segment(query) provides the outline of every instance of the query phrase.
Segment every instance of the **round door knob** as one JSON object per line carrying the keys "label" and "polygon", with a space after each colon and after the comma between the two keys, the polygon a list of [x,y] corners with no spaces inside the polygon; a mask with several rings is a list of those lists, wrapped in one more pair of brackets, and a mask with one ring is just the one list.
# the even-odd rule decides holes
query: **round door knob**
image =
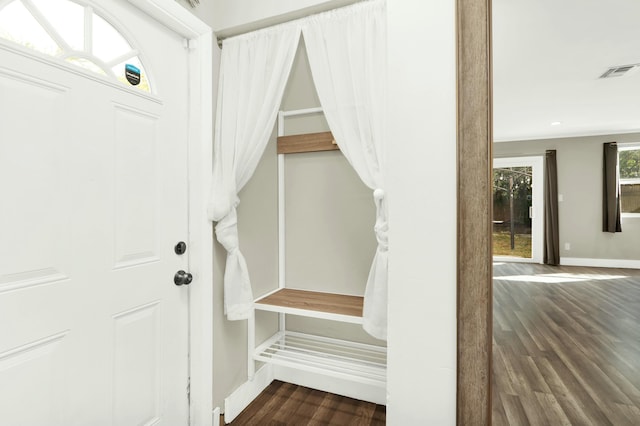
{"label": "round door knob", "polygon": [[193,278],[192,274],[184,271],[182,270],[178,270],[174,276],[174,282],[176,286],[188,285],[192,282]]}

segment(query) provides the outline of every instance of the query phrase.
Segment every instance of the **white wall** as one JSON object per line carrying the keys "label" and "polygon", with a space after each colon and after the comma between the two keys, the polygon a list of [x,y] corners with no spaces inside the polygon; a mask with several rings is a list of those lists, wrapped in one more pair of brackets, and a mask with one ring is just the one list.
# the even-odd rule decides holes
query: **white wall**
{"label": "white wall", "polygon": [[225,37],[290,20],[296,19],[307,15],[353,3],[358,0],[220,0],[212,1],[214,6],[213,29],[219,36]]}
{"label": "white wall", "polygon": [[390,255],[388,370],[388,396],[387,419],[389,425],[454,425],[456,401],[456,159],[455,0],[388,0],[389,62],[389,188],[390,229],[389,233]]}

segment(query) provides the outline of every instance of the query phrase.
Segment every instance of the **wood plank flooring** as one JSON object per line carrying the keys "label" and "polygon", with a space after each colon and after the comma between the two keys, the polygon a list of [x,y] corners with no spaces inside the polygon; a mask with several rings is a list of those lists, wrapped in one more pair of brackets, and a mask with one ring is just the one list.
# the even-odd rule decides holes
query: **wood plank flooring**
{"label": "wood plank flooring", "polygon": [[494,284],[492,408],[494,426],[511,425],[640,425],[640,270],[571,267],[554,267],[532,264],[496,263],[494,267]]}
{"label": "wood plank flooring", "polygon": [[279,381],[274,381],[229,425],[236,426],[280,426],[289,425],[302,426],[306,425],[311,426],[329,425],[340,426],[380,426],[385,425],[386,413],[386,407],[337,395]]}

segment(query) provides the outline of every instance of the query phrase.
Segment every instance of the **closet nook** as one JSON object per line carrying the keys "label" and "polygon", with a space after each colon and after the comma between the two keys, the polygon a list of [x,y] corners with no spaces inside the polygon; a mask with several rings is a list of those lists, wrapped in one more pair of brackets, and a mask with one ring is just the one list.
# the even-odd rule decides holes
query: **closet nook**
{"label": "closet nook", "polygon": [[[223,286],[224,315],[228,321],[247,321],[247,379],[225,399],[225,419],[233,419],[273,378],[380,404],[386,404],[386,349],[383,342],[387,337],[388,234],[386,184],[386,3],[382,0],[370,0],[223,40],[214,143],[212,191],[208,207],[209,218],[215,222],[216,237],[226,252]],[[277,192],[278,200],[248,212],[268,224],[278,224],[262,252],[252,252],[255,246],[246,245],[252,267],[267,274],[256,273],[252,284],[247,263],[240,246],[238,211],[241,192],[258,167],[271,138],[276,118],[278,125],[277,162],[265,163],[270,184],[263,186],[270,196]],[[288,106],[283,97],[296,54],[303,41],[308,62],[305,83],[291,93],[313,86],[317,98]],[[285,120],[289,129],[296,127],[294,117],[308,116],[322,114],[327,124],[306,135],[284,136]],[[263,233],[253,222],[253,233],[244,243]],[[285,178],[287,189],[297,201],[286,203]],[[229,364],[237,375],[237,356]],[[276,269],[274,252],[276,238],[278,257]],[[309,104],[323,107],[298,109]],[[261,297],[253,297],[254,285]],[[341,201],[354,200],[353,206]],[[277,173],[278,189],[274,186]],[[295,133],[307,133],[300,128]]]}
{"label": "closet nook", "polygon": [[[278,210],[279,232],[278,238],[279,256],[279,288],[255,300],[255,310],[279,313],[279,331],[256,348],[255,341],[255,314],[249,319],[248,334],[248,368],[250,378],[255,372],[255,360],[273,364],[275,378],[281,380],[342,394],[359,399],[382,404],[386,404],[386,347],[290,331],[286,329],[286,314],[362,325],[363,297],[359,296],[295,289],[295,283],[286,283],[285,216],[285,201],[286,197],[284,180],[285,166],[284,156],[294,153],[322,151],[340,149],[335,143],[331,132],[285,136],[285,122],[287,117],[320,113],[322,107],[291,111],[280,111],[278,115]],[[339,389],[325,387],[322,380],[316,379],[317,375],[344,380]],[[302,372],[314,373],[314,377],[307,378]]]}

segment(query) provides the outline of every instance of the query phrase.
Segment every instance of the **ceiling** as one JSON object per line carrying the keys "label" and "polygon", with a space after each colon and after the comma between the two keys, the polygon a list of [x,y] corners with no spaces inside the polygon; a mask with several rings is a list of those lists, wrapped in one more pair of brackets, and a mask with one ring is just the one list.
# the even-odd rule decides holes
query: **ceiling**
{"label": "ceiling", "polygon": [[640,0],[493,0],[493,51],[494,141],[505,141],[640,132],[640,66],[620,77],[598,79],[610,67],[640,63]]}

